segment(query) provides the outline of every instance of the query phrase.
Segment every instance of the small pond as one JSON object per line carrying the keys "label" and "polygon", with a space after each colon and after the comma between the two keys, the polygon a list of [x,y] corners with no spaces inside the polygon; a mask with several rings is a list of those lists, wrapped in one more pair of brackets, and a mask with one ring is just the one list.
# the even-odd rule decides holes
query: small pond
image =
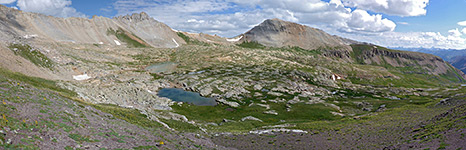
{"label": "small pond", "polygon": [[184,89],[172,88],[165,88],[160,90],[159,89],[158,96],[168,98],[174,101],[180,102],[184,102],[196,105],[205,106],[214,106],[216,105],[216,101],[212,98],[201,97],[199,93],[191,92],[182,90]]}
{"label": "small pond", "polygon": [[171,62],[165,62],[161,63],[153,64],[145,68],[145,70],[149,71],[151,73],[162,73],[162,72],[166,73],[171,72],[175,70],[177,66],[177,63]]}

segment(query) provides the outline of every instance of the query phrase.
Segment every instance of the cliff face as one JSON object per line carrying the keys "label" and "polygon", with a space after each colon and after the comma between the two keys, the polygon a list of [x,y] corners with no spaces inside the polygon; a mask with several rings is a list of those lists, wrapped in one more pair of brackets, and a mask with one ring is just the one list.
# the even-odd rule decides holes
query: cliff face
{"label": "cliff face", "polygon": [[335,48],[335,47],[346,50],[352,49],[347,45],[351,44],[351,40],[346,40],[337,36],[333,36],[321,30],[298,24],[277,19],[269,19],[260,24],[244,34],[243,41],[253,42],[257,42],[263,45],[273,47],[297,46],[302,48],[311,50],[314,49],[332,47],[330,48]]}
{"label": "cliff face", "polygon": [[453,67],[447,62],[440,58],[440,57],[429,54],[414,52],[403,51],[393,50],[381,47],[372,45],[357,44],[352,46],[353,50],[352,56],[357,63],[371,65],[377,65],[395,67],[410,67],[414,69],[407,71],[409,73],[429,74],[438,75],[447,74],[457,72],[460,77],[457,77],[465,80],[466,76],[464,73]]}
{"label": "cliff face", "polygon": [[62,42],[89,43],[96,43],[118,45],[122,41],[114,42],[119,40],[114,35],[108,34],[108,30],[111,29],[115,30],[120,29],[133,34],[141,39],[153,47],[158,47],[169,48],[179,46],[179,44],[184,44],[184,42],[170,27],[150,17],[145,13],[116,17],[112,19],[103,17],[93,17],[92,19],[80,18],[60,18],[34,13],[23,12],[1,5],[0,8],[0,35],[2,35],[2,40],[7,41],[16,38],[31,38],[33,37],[39,40]]}

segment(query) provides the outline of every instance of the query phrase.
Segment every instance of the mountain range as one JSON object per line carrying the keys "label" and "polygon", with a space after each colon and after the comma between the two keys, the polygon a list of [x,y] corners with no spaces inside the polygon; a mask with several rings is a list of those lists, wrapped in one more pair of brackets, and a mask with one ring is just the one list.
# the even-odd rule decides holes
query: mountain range
{"label": "mountain range", "polygon": [[[329,34],[319,29],[279,19],[268,19],[244,33],[232,38],[227,38],[208,34],[177,31],[151,17],[145,12],[111,18],[95,16],[91,18],[60,18],[22,11],[0,5],[0,97],[3,101],[0,107],[0,148],[11,149],[427,149],[456,149],[466,146],[464,141],[466,104],[464,100],[465,89],[461,86],[465,81],[466,75],[456,68],[464,69],[465,59],[408,51],[395,50],[372,44],[360,42]],[[453,65],[443,59],[453,60]]]}

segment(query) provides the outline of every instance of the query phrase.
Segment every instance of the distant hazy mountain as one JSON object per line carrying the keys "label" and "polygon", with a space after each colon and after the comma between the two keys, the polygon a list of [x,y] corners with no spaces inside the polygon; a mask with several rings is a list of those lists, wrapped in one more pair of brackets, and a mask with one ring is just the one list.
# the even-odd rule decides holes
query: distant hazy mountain
{"label": "distant hazy mountain", "polygon": [[450,62],[453,66],[459,69],[464,72],[466,72],[466,56],[457,56],[453,58]]}

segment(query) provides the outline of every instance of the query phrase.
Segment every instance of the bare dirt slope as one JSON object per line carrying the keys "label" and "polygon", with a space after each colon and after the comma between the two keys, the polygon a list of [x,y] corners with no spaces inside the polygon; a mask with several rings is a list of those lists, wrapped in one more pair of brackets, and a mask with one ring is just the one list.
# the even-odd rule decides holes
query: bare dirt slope
{"label": "bare dirt slope", "polygon": [[16,72],[20,72],[28,75],[33,76],[39,77],[47,79],[63,79],[58,75],[54,74],[52,71],[45,68],[39,67],[35,65],[28,60],[20,56],[16,55],[8,48],[7,48],[5,43],[0,43],[0,67],[3,68]]}
{"label": "bare dirt slope", "polygon": [[6,7],[2,5],[0,8],[0,19],[2,22],[0,25],[0,34],[5,35],[6,39],[37,38],[46,41],[69,42],[95,44],[99,43],[117,45],[118,38],[108,33],[108,29],[121,29],[129,32],[137,36],[154,47],[163,47],[165,48],[176,47],[177,45],[174,41],[180,44],[185,43],[182,39],[178,37],[172,29],[166,25],[152,18],[145,13],[116,17],[112,19],[108,18],[95,16],[91,19],[83,18],[60,18],[34,13],[29,13]]}

